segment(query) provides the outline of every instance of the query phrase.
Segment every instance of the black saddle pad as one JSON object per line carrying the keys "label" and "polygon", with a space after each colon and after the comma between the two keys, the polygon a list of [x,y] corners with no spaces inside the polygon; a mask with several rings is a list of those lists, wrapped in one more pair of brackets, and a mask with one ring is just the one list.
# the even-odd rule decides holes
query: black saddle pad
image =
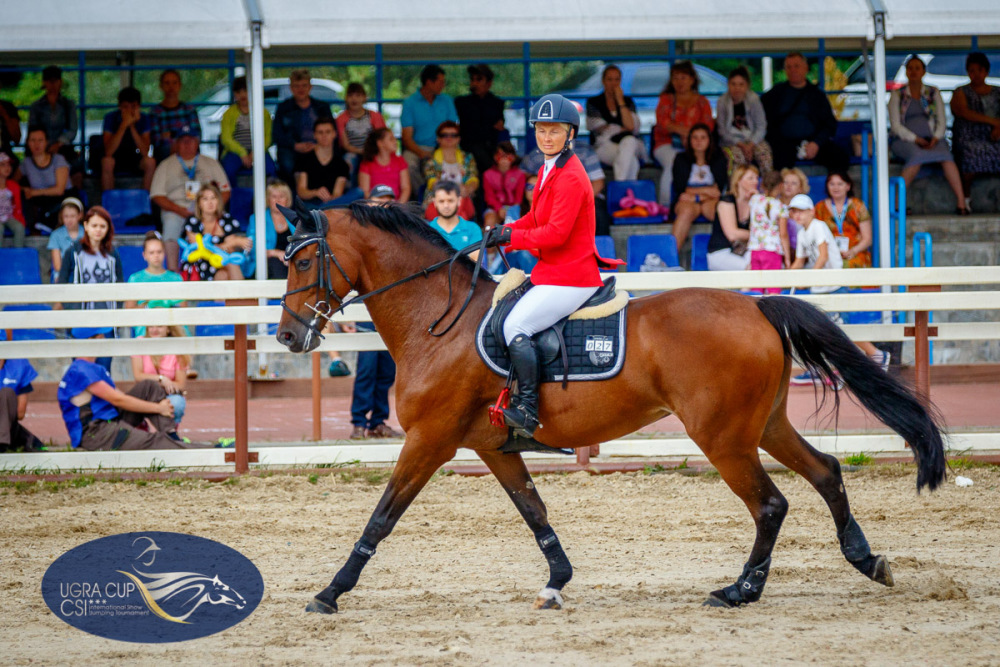
{"label": "black saddle pad", "polygon": [[[618,312],[600,319],[570,320],[566,323],[563,333],[567,347],[569,367],[567,381],[589,381],[610,379],[620,372],[625,356],[626,324],[627,306]],[[479,325],[476,336],[477,351],[486,365],[497,374],[506,377],[510,367],[509,359],[495,337],[489,325],[493,311],[491,307]],[[541,369],[541,382],[563,382],[563,363],[561,354]]]}

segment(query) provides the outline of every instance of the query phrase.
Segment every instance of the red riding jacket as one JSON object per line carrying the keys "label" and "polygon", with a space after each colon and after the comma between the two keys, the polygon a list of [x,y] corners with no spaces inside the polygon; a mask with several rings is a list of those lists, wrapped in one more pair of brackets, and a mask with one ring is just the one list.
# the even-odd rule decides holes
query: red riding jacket
{"label": "red riding jacket", "polygon": [[[509,249],[530,250],[540,258],[530,275],[533,284],[585,287],[599,287],[602,283],[598,269],[612,270],[625,263],[620,260],[602,258],[598,255],[595,242],[596,226],[593,189],[581,162],[575,154],[568,152],[560,155],[546,179],[540,181],[541,187],[536,189],[530,213],[507,225],[513,229]],[[540,180],[544,170],[544,164],[539,173]]]}

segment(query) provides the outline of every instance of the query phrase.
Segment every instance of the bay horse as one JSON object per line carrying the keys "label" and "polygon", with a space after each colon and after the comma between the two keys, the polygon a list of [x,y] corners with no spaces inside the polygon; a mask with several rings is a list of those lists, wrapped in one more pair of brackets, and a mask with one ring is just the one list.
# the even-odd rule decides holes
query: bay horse
{"label": "bay horse", "polygon": [[[860,403],[910,444],[918,466],[917,488],[936,488],[945,478],[945,457],[936,419],[911,392],[860,351],[823,311],[797,299],[780,296],[757,298],[723,290],[682,289],[631,300],[627,308],[627,357],[618,376],[598,382],[546,383],[541,387],[539,441],[555,448],[581,448],[618,438],[674,413],[724,481],[746,505],[756,525],[756,539],[737,582],[709,594],[706,604],[731,608],[759,600],[767,578],[771,554],[788,505],[759,460],[758,447],[809,481],[825,500],[832,515],[843,555],[855,568],[874,581],[892,587],[893,579],[886,557],[873,554],[849,507],[838,460],[813,448],[795,430],[786,413],[792,354],[809,370],[834,382],[838,375]],[[547,517],[546,509],[520,454],[499,453],[508,433],[489,424],[488,409],[504,386],[504,379],[490,371],[477,355],[473,334],[490,305],[496,282],[473,279],[475,265],[464,256],[440,271],[454,253],[446,241],[407,205],[357,202],[345,208],[286,214],[298,226],[286,252],[290,272],[276,339],[294,352],[311,352],[320,342],[322,327],[353,291],[360,295],[398,368],[395,391],[398,419],[407,437],[382,497],[344,566],[307,607],[307,612],[336,613],[338,597],[354,588],[365,565],[436,470],[453,458],[459,447],[473,449],[500,482],[533,534],[548,563],[551,577],[534,602],[534,608],[561,608],[561,590],[572,577],[572,567]],[[465,314],[444,335],[430,336],[428,328],[444,313],[453,318],[461,309],[449,292],[462,293],[473,285]]]}

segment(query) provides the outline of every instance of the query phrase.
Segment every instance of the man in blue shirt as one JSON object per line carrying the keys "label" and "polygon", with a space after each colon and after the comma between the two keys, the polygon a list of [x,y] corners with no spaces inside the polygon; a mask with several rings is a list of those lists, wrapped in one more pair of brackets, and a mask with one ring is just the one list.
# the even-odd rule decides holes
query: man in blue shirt
{"label": "man in blue shirt", "polygon": [[436,65],[430,64],[423,68],[420,75],[421,88],[403,101],[401,116],[403,156],[409,167],[411,185],[415,193],[425,182],[421,163],[431,157],[436,143],[436,132],[439,125],[446,120],[457,121],[458,117],[453,99],[449,95],[443,94],[446,82],[444,69]]}
{"label": "man in blue shirt", "polygon": [[37,373],[28,361],[23,359],[0,359],[0,452],[9,451],[41,451],[45,448],[38,439],[20,423],[25,417],[28,403],[28,394],[33,391],[32,381],[37,377]]}
{"label": "man in blue shirt", "polygon": [[311,97],[311,76],[308,69],[296,69],[290,73],[290,89],[293,96],[281,102],[277,107],[272,129],[274,142],[277,148],[277,166],[280,177],[288,183],[295,183],[294,174],[297,156],[311,152],[316,146],[313,136],[313,128],[316,121],[322,118],[329,118],[333,115],[329,104]]}
{"label": "man in blue shirt", "polygon": [[151,139],[151,121],[148,115],[141,112],[141,93],[135,87],[128,87],[121,90],[118,95],[118,109],[105,115],[103,125],[104,155],[102,159],[102,190],[106,191],[115,188],[115,174],[143,175],[143,189],[149,190],[157,164],[149,154]]}
{"label": "man in blue shirt", "polygon": [[[456,251],[474,243],[481,241],[483,237],[480,227],[475,223],[462,219],[458,214],[458,210],[461,191],[458,185],[452,181],[441,180],[435,185],[433,199],[438,216],[429,223],[432,228],[444,237]],[[473,261],[478,261],[479,251],[469,253],[469,258]]]}
{"label": "man in blue shirt", "polygon": [[[76,357],[59,382],[57,397],[73,447],[88,450],[127,450],[213,447],[212,444],[185,442],[177,435],[173,407],[164,389],[156,380],[144,380],[139,382],[127,393],[118,390],[106,369],[95,362],[95,357]],[[112,328],[79,328],[72,328],[71,334],[75,339],[102,338],[112,333]],[[144,422],[153,430],[141,431],[135,428]]]}

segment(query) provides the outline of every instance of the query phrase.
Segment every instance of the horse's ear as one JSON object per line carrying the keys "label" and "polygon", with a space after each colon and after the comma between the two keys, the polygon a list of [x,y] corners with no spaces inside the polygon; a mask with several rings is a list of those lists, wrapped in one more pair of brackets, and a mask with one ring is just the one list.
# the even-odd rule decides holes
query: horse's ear
{"label": "horse's ear", "polygon": [[310,214],[312,210],[297,194],[294,199],[294,205],[296,213],[296,217],[305,223],[312,219]]}
{"label": "horse's ear", "polygon": [[319,210],[311,210],[309,213],[316,233],[324,236],[327,234],[329,221],[325,213]]}
{"label": "horse's ear", "polygon": [[282,205],[277,204],[277,208],[285,218],[287,222],[291,225],[297,225],[298,221],[298,216],[296,211]]}

